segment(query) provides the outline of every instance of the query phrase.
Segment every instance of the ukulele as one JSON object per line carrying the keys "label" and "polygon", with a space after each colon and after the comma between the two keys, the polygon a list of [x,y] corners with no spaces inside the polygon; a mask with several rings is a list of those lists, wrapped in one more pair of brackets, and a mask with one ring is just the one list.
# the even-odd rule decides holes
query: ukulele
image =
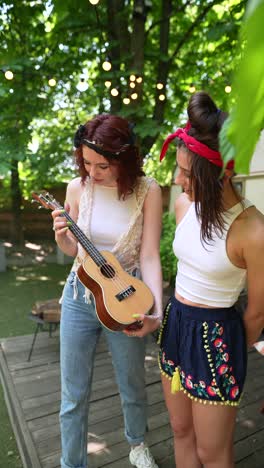
{"label": "ukulele", "polygon": [[[69,229],[88,254],[82,262],[77,271],[77,275],[82,284],[92,292],[95,302],[96,312],[99,320],[105,327],[112,331],[119,331],[126,328],[131,329],[137,329],[141,327],[140,323],[133,318],[133,314],[148,314],[154,302],[152,293],[148,287],[140,280],[128,274],[122,267],[119,262],[111,252],[105,251],[100,252],[72,219],[66,211],[59,216],[65,217],[71,223]],[[49,210],[64,209],[48,192],[42,192],[38,193],[34,192],[32,195],[33,199]]]}

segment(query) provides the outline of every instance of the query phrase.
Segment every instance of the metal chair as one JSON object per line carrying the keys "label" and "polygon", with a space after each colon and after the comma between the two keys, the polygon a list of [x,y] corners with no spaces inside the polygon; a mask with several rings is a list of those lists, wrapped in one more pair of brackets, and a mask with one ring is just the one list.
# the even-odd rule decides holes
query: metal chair
{"label": "metal chair", "polygon": [[28,318],[36,323],[36,326],[32,342],[27,361],[30,361],[36,340],[38,332],[41,330],[45,331],[45,325],[49,326],[48,327],[47,331],[49,331],[49,337],[52,337],[52,332],[56,330],[60,323],[61,307],[59,303],[59,299],[52,299],[50,300],[42,301],[38,301],[33,305],[31,313],[28,316]]}

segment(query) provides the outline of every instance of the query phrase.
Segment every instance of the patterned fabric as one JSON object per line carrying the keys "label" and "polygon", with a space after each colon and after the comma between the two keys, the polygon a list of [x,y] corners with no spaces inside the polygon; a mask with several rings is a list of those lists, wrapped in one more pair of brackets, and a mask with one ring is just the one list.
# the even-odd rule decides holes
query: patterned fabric
{"label": "patterned fabric", "polygon": [[169,302],[165,310],[165,315],[159,338],[160,349],[159,356],[159,363],[162,373],[172,380],[172,392],[181,390],[196,401],[213,404],[225,404],[235,406],[239,404],[245,380],[247,363],[247,351],[244,327],[241,317],[234,307],[217,309],[200,308],[183,304],[173,297]]}
{"label": "patterned fabric", "polygon": [[[149,188],[154,179],[146,177],[141,177],[135,190],[135,194],[137,202],[137,207],[131,219],[126,231],[117,240],[112,252],[121,264],[124,269],[130,273],[134,270],[139,268],[139,258],[141,241],[143,226],[143,211],[142,211],[145,198]],[[93,206],[93,196],[94,184],[87,178],[85,189],[80,200],[78,224],[89,239],[91,238],[90,227],[90,223]],[[78,244],[78,254],[73,265],[73,269],[75,272],[86,254],[83,248]]]}

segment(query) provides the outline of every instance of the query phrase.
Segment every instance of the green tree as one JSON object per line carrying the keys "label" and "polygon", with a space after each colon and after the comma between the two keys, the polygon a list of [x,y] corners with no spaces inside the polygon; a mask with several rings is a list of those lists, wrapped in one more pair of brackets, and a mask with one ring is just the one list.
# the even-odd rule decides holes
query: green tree
{"label": "green tree", "polygon": [[[147,158],[146,171],[157,177],[160,183],[168,183],[172,176],[173,164],[169,157],[160,168],[157,158],[164,135],[185,120],[183,112],[191,91],[202,89],[208,90],[223,107],[227,107],[228,97],[223,89],[229,81],[237,59],[234,55],[238,33],[245,4],[243,0],[143,0],[106,0],[93,7],[87,0],[50,0],[44,1],[8,0],[0,8],[2,18],[1,43],[1,67],[4,72],[9,69],[14,72],[14,80],[1,80],[0,97],[2,112],[3,133],[1,137],[0,164],[12,194],[13,213],[18,220],[21,203],[21,195],[45,183],[68,178],[73,168],[70,157],[72,143],[72,136],[78,124],[93,114],[103,111],[122,114],[137,123],[136,132],[141,144],[142,152]],[[108,72],[103,70],[102,65],[107,58],[113,67]],[[56,86],[50,87],[47,81],[52,77],[56,79]],[[84,92],[80,91],[80,80],[87,88]],[[118,94],[115,98],[110,90],[117,88]],[[105,86],[105,81],[111,81],[110,89]],[[124,98],[130,98],[130,104],[124,104]],[[36,145],[30,145],[32,138]],[[132,74],[136,80],[130,80]],[[17,236],[18,230],[12,233]]]}
{"label": "green tree", "polygon": [[239,47],[243,50],[241,59],[234,75],[234,87],[235,105],[229,118],[221,133],[222,152],[225,160],[235,159],[235,163],[236,171],[243,173],[249,173],[249,166],[255,147],[260,135],[260,131],[264,128],[264,62],[263,58],[264,50],[264,36],[263,32],[264,4],[263,0],[254,0],[249,2],[243,25],[241,29]]}
{"label": "green tree", "polygon": [[22,242],[23,234],[21,223],[22,188],[20,174],[24,162],[32,156],[28,147],[32,134],[32,122],[34,118],[40,118],[46,106],[46,100],[42,100],[43,79],[39,70],[39,63],[45,52],[45,42],[42,37],[45,35],[44,8],[36,1],[33,9],[28,2],[14,2],[6,1],[1,7],[0,11],[1,15],[1,64],[2,72],[12,71],[14,79],[10,80],[2,79],[0,85],[1,125],[0,148],[0,165],[3,176],[9,176],[9,184],[13,217],[11,239],[16,242]]}

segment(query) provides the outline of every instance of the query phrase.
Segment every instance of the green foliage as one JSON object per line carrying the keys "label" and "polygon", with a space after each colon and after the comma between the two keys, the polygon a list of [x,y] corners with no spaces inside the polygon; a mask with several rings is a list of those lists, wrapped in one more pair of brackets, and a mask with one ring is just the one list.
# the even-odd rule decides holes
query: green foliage
{"label": "green foliage", "polygon": [[[26,317],[36,300],[44,300],[60,296],[62,289],[62,285],[66,278],[68,267],[55,264],[42,265],[36,265],[9,269],[4,273],[0,273],[1,306],[0,326],[1,334],[1,338],[13,336],[21,336],[27,334],[33,334],[36,325]],[[0,385],[0,438],[1,442],[0,447],[0,466],[11,468],[22,468],[23,465],[20,459],[14,435],[10,424],[3,393]]]}
{"label": "green foliage", "polygon": [[176,275],[177,267],[177,259],[173,252],[172,245],[175,234],[176,225],[175,222],[175,217],[172,213],[166,212],[163,215],[163,224],[160,248],[161,263],[162,267],[163,279],[168,282],[172,285],[174,281]]}
{"label": "green foliage", "polygon": [[[140,20],[145,21],[143,37],[135,37],[137,15],[133,15],[134,2],[101,2],[97,7],[98,18],[95,7],[85,0],[46,0],[42,2],[29,2],[25,0],[6,0],[0,7],[0,65],[3,73],[10,68],[14,73],[14,80],[8,81],[1,74],[0,87],[1,125],[0,148],[0,173],[10,180],[11,161],[19,160],[19,184],[25,197],[33,189],[40,189],[44,185],[68,180],[76,174],[72,160],[72,138],[78,124],[84,122],[91,116],[99,112],[114,112],[125,116],[136,123],[136,132],[142,143],[142,151],[146,159],[146,173],[155,176],[161,185],[170,184],[175,166],[175,159],[172,152],[160,166],[158,159],[161,145],[166,135],[187,119],[183,112],[190,95],[189,87],[193,83],[197,89],[205,89],[216,98],[220,106],[225,107],[227,98],[224,86],[236,64],[236,58],[232,52],[235,47],[245,0],[176,1],[172,13],[161,10],[167,3],[153,0]],[[133,71],[144,78],[139,92],[139,99],[127,106],[122,101],[130,93],[129,76]],[[112,98],[104,83],[109,79],[119,90],[119,98]],[[102,70],[102,62],[107,56],[112,62],[112,69],[109,73]],[[158,81],[164,82],[165,101],[159,101]],[[84,93],[76,88],[82,76],[89,87]],[[53,88],[48,85],[49,77],[54,77],[57,83]],[[38,149],[31,149],[32,138],[38,142]],[[163,26],[167,21],[168,36]],[[139,50],[143,51],[142,58],[137,56]],[[168,43],[167,51],[160,46]]]}
{"label": "green foliage", "polygon": [[1,442],[0,449],[0,466],[8,466],[8,468],[23,468],[23,464],[20,458],[14,435],[12,429],[7,410],[4,397],[4,392],[2,387],[0,383],[0,418],[1,422],[0,429],[0,438]]}
{"label": "green foliage", "polygon": [[34,330],[34,323],[28,320],[27,316],[33,304],[38,300],[44,300],[56,297],[60,297],[65,279],[70,266],[63,266],[55,264],[40,264],[30,266],[9,268],[6,273],[0,273],[0,288],[5,293],[1,295],[1,302],[3,305],[0,321],[1,337],[16,336],[27,334],[32,334]]}
{"label": "green foliage", "polygon": [[146,175],[150,176],[155,178],[161,186],[165,185],[170,186],[172,181],[173,175],[176,165],[176,148],[173,148],[172,144],[167,153],[166,158],[160,164],[159,157],[159,152],[158,147],[160,142],[160,149],[162,145],[162,141],[159,139],[157,143],[155,143],[152,150],[150,155],[146,158],[144,168]]}
{"label": "green foliage", "polygon": [[257,141],[264,126],[264,48],[263,20],[264,16],[264,2],[260,0],[249,1],[247,11],[241,31],[240,38],[240,44],[241,48],[245,45],[242,58],[236,71],[234,79],[234,93],[236,100],[235,105],[228,120],[222,129],[220,137],[221,149],[225,162],[231,159],[235,158],[235,164],[236,172],[245,173],[249,173],[249,166],[254,150]]}

